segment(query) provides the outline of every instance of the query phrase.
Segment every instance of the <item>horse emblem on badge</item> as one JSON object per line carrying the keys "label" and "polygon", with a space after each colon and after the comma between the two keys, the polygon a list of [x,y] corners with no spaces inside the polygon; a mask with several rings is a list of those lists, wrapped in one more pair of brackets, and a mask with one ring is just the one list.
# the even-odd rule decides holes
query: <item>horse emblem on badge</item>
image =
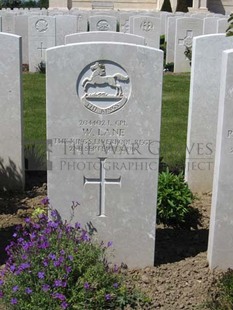
{"label": "horse emblem on badge", "polygon": [[86,108],[92,112],[99,114],[110,114],[115,112],[122,108],[125,105],[129,98],[130,92],[130,82],[129,77],[125,70],[119,65],[113,62],[103,61],[97,61],[84,68],[78,79],[77,86],[77,91],[80,99]]}

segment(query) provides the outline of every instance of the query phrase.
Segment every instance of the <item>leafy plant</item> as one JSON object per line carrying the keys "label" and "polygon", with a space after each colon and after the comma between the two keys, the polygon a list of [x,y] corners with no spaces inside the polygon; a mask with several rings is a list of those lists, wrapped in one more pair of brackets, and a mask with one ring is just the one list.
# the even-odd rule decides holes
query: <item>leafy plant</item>
{"label": "leafy plant", "polygon": [[233,13],[231,13],[229,19],[228,18],[229,26],[226,31],[226,36],[233,36]]}
{"label": "leafy plant", "polygon": [[[65,309],[96,309],[124,309],[125,305],[129,305],[133,308],[146,301],[140,292],[138,292],[132,287],[127,287],[124,281],[125,279],[116,265],[110,267],[106,259],[106,251],[111,245],[111,241],[106,245],[96,243],[91,235],[77,222],[74,228],[67,223],[62,222],[58,213],[55,209],[51,211],[51,220],[45,215],[42,209],[34,214],[34,219],[27,218],[24,226],[19,226],[13,236],[14,240],[7,246],[6,250],[9,257],[0,279],[0,296],[7,308],[14,310],[18,309],[31,310],[35,310],[48,309],[52,310]],[[48,200],[44,199],[43,203],[47,204]]]}
{"label": "leafy plant", "polygon": [[184,54],[189,61],[191,67],[192,55],[192,46],[185,46],[185,49]]}
{"label": "leafy plant", "polygon": [[37,68],[37,72],[44,74],[46,73],[46,65],[45,61],[41,61],[38,65]]}
{"label": "leafy plant", "polygon": [[200,216],[198,211],[190,206],[194,199],[194,196],[188,187],[187,183],[184,180],[183,174],[176,175],[172,173],[168,170],[159,174],[158,187],[157,210],[157,222],[158,224],[162,223],[166,226],[171,226],[177,228],[188,228],[192,227],[196,228],[199,223],[199,218]]}
{"label": "leafy plant", "polygon": [[164,65],[164,71],[166,72],[170,71],[168,72],[173,72],[174,70],[174,63],[172,62],[170,63],[168,63]]}

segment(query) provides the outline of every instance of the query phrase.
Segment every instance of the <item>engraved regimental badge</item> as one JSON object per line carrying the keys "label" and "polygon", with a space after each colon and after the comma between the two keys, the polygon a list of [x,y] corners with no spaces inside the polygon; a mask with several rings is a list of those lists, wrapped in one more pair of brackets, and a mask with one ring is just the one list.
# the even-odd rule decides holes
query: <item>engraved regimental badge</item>
{"label": "engraved regimental badge", "polygon": [[110,114],[115,112],[122,108],[127,102],[129,98],[130,94],[130,80],[128,75],[124,69],[119,65],[113,62],[104,61],[100,60],[92,63],[86,67],[84,69],[80,75],[77,82],[77,89],[78,95],[81,101],[86,108],[92,112],[99,114]]}

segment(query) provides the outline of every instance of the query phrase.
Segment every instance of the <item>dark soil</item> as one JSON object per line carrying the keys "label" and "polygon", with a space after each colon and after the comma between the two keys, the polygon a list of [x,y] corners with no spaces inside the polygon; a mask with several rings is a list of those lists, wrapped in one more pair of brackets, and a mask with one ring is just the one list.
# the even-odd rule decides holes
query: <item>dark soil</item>
{"label": "dark soil", "polygon": [[[136,284],[151,298],[152,302],[146,309],[157,309],[170,310],[183,309],[187,310],[192,309],[208,309],[206,302],[210,291],[217,280],[220,272],[209,270],[207,259],[207,251],[209,219],[211,199],[211,193],[204,193],[194,202],[193,206],[199,209],[202,215],[201,225],[195,230],[177,230],[161,226],[157,227],[156,236],[155,266],[142,269],[124,270]],[[27,189],[25,193],[4,194],[0,194],[0,265],[3,265],[6,259],[4,249],[11,239],[15,225],[22,223],[25,217],[29,216],[40,204],[40,202],[46,195],[47,188],[44,177],[44,175],[40,175],[36,183],[41,185],[34,186],[33,181],[28,179]],[[6,309],[0,303],[0,310]]]}

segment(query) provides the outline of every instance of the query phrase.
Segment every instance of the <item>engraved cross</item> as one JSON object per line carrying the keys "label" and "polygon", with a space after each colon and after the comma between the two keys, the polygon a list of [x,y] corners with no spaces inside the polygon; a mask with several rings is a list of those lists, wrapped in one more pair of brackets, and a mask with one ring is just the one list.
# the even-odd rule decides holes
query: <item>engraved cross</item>
{"label": "engraved cross", "polygon": [[43,43],[42,41],[40,47],[36,48],[41,51],[41,59],[43,55],[43,50],[47,49],[45,48],[47,47],[43,47]]}
{"label": "engraved cross", "polygon": [[121,185],[121,177],[117,178],[118,179],[106,178],[105,175],[105,170],[104,163],[106,159],[107,158],[100,158],[100,178],[86,178],[84,175],[84,186],[87,184],[98,184],[100,185],[99,202],[99,217],[106,217],[105,212],[105,188],[107,184],[120,185]]}
{"label": "engraved cross", "polygon": [[179,45],[183,45],[187,47],[191,47],[192,46],[193,32],[192,30],[188,30],[186,31],[186,35],[183,39],[179,39],[178,42]]}

